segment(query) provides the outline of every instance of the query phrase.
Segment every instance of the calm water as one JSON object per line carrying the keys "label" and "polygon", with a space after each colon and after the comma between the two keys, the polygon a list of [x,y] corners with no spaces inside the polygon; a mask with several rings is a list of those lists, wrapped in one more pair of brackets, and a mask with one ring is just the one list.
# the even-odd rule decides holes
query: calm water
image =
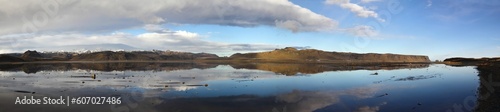
{"label": "calm water", "polygon": [[[454,105],[460,105],[464,111],[476,105],[477,93],[480,84],[477,70],[473,67],[454,67],[436,64],[417,67],[402,67],[390,69],[377,67],[353,67],[359,69],[323,69],[315,71],[308,70],[302,71],[297,68],[288,68],[299,70],[286,74],[277,71],[287,70],[287,68],[278,68],[272,66],[236,67],[228,65],[169,64],[126,64],[97,66],[99,65],[63,65],[59,66],[37,65],[2,65],[0,73],[0,111],[110,111],[162,111],[185,112],[220,112],[224,111],[233,112],[327,112],[335,111],[350,112],[375,112],[412,111],[441,111],[454,110]],[[39,98],[46,97],[65,97],[94,96],[121,97],[122,105],[22,105],[14,104],[17,97],[24,96]],[[277,64],[278,67],[288,66]],[[97,77],[90,77],[95,73]]]}

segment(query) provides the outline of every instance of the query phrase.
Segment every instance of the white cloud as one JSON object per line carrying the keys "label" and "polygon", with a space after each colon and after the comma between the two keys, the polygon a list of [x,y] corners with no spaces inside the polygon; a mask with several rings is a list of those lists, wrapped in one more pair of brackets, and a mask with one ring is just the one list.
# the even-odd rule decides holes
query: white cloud
{"label": "white cloud", "polygon": [[[10,4],[0,7],[0,53],[15,52],[22,52],[28,49],[37,49],[51,51],[61,50],[63,48],[73,48],[81,47],[93,49],[97,48],[110,49],[120,45],[132,49],[164,49],[194,52],[220,52],[235,51],[242,52],[249,51],[272,50],[281,46],[262,43],[252,44],[235,44],[209,41],[205,40],[203,35],[187,31],[172,31],[161,27],[167,24],[200,24],[221,25],[242,27],[269,26],[286,29],[293,32],[326,31],[337,30],[338,22],[295,4],[287,0],[190,0],[159,0],[137,1],[133,0],[107,1],[86,0],[82,1],[69,1],[51,0],[41,1],[37,0],[15,1],[0,0],[0,4]],[[376,13],[355,4],[349,3],[349,0],[337,0],[338,3],[363,17],[379,17]],[[124,29],[137,28],[143,27],[148,33],[134,35],[117,31]],[[94,45],[104,45],[108,47],[88,47]],[[352,30],[353,34],[362,34],[355,30]],[[375,33],[368,32],[368,36]]]}
{"label": "white cloud", "polygon": [[379,32],[374,29],[373,27],[364,25],[359,25],[352,28],[348,29],[347,28],[347,32],[353,35],[361,37],[375,37],[379,35]]}
{"label": "white cloud", "polygon": [[354,112],[378,112],[379,110],[379,106],[370,107],[368,106],[364,106],[359,108]]}
{"label": "white cloud", "polygon": [[173,87],[175,91],[185,91],[190,90],[198,88],[196,87],[182,86],[180,87]]}
{"label": "white cloud", "polygon": [[386,105],[387,103],[388,102],[383,102],[381,103],[376,106],[362,106],[356,109],[358,110],[354,111],[355,112],[378,112],[380,110],[380,106]]}
{"label": "white cloud", "polygon": [[325,107],[329,105],[338,104],[342,96],[346,96],[347,95],[355,97],[359,99],[365,99],[374,97],[375,93],[386,88],[381,87],[385,85],[373,84],[368,86],[336,91],[303,91],[295,90],[289,93],[276,95],[276,101],[280,102],[284,102],[291,106],[286,109],[295,112],[311,112]]}
{"label": "white cloud", "polygon": [[361,0],[361,3],[365,3],[378,2],[382,0]]}
{"label": "white cloud", "polygon": [[431,0],[427,0],[427,6],[425,7],[429,7],[432,6],[432,1]]}
{"label": "white cloud", "polygon": [[145,24],[143,28],[148,31],[153,32],[160,32],[164,30],[165,29],[160,26],[162,25],[152,24]]}
{"label": "white cloud", "polygon": [[[264,25],[269,26],[276,26],[295,31],[320,31],[336,28],[337,22],[322,15],[314,13],[308,9],[299,6],[287,0],[155,0],[139,1],[133,0],[107,1],[87,0],[83,1],[35,0],[16,1],[0,0],[0,4],[8,4],[10,5],[0,7],[0,35],[11,34],[15,34],[35,31],[40,32],[93,32],[97,31],[104,32],[110,32],[122,29],[134,27],[140,27],[146,24],[163,24],[167,23],[180,24],[206,24],[248,27]],[[295,24],[288,24],[291,22]]]}
{"label": "white cloud", "polygon": [[351,3],[350,0],[326,0],[325,3],[325,4],[332,5],[338,5],[343,8],[345,9],[349,9],[349,10],[357,15],[357,16],[365,18],[371,17],[376,19],[381,22],[384,22],[385,20],[379,17],[377,13],[373,11],[363,7],[357,4]]}

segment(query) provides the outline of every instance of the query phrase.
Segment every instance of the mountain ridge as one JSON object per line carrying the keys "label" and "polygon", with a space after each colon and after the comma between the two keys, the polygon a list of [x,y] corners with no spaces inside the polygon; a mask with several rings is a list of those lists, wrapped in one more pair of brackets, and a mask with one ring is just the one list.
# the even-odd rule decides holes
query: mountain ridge
{"label": "mountain ridge", "polygon": [[334,52],[329,52],[320,50],[312,49],[307,49],[299,50],[291,47],[287,47],[283,49],[278,49],[271,51],[255,53],[244,53],[246,54],[238,53],[234,54],[230,56],[231,59],[236,60],[266,60],[279,61],[292,60],[304,62],[344,62],[348,63],[349,62],[430,62],[428,56],[418,55],[409,55],[393,54],[385,53],[387,54],[369,53],[362,54],[360,53],[356,53]]}
{"label": "mountain ridge", "polygon": [[14,57],[18,57],[26,61],[127,61],[131,60],[142,61],[151,61],[174,60],[193,60],[209,62],[219,62],[223,63],[234,62],[273,62],[296,63],[386,63],[384,62],[393,63],[430,63],[428,56],[418,55],[385,54],[369,53],[362,54],[360,53],[331,52],[313,49],[303,49],[299,50],[292,47],[287,47],[282,49],[276,49],[272,51],[253,53],[236,53],[228,57],[219,57],[217,54],[203,53],[179,52],[175,51],[162,51],[158,50],[148,51],[105,51],[81,53],[67,52],[44,52],[40,53],[36,51],[27,51],[23,54],[14,53],[6,54]]}
{"label": "mountain ridge", "polygon": [[500,57],[484,58],[470,58],[458,57],[454,57],[452,58],[448,58],[443,61],[444,64],[455,66],[473,66],[487,64],[492,63],[496,63],[494,62],[500,63]]}

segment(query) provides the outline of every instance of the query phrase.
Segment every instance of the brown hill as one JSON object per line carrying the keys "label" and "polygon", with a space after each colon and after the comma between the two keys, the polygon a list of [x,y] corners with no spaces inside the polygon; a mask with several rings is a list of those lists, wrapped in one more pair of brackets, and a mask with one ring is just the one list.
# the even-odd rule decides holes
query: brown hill
{"label": "brown hill", "polygon": [[6,55],[0,55],[0,62],[23,62],[24,60],[20,58],[12,56]]}
{"label": "brown hill", "polygon": [[312,49],[298,50],[291,47],[287,47],[283,49],[277,49],[273,51],[256,53],[248,53],[244,54],[238,53],[230,56],[231,59],[240,60],[246,60],[269,61],[283,61],[306,62],[337,62],[341,63],[358,62],[431,62],[427,56],[413,55],[388,54],[378,54],[374,53],[362,54],[355,53],[333,52],[327,52],[319,50]]}
{"label": "brown hill", "polygon": [[217,58],[218,56],[214,54],[202,53],[191,53],[185,52],[163,51],[134,51],[130,52],[120,51],[116,52],[110,51],[102,51],[104,52],[85,53],[72,56],[71,60],[74,61],[108,61],[113,60],[113,61],[134,60],[185,60],[189,60],[205,58]]}
{"label": "brown hill", "polygon": [[36,51],[31,51],[29,50],[22,54],[20,53],[15,53],[3,54],[2,61],[7,62],[16,61],[15,57],[16,58],[20,58],[24,61],[84,61],[114,61],[137,60],[141,61],[156,60],[190,60],[201,59],[214,58],[218,58],[218,56],[214,54],[206,53],[193,53],[187,52],[165,51],[161,51],[157,50],[151,51],[112,51],[90,52],[86,53],[66,52],[48,52],[40,53]]}
{"label": "brown hill", "polygon": [[453,58],[449,58],[444,60],[443,63],[448,64],[446,65],[463,66],[470,66],[484,64],[492,62],[500,62],[500,57],[492,58],[468,58],[457,57]]}
{"label": "brown hill", "polygon": [[123,51],[119,52],[107,51],[102,51],[104,52],[99,52],[84,54],[77,55],[72,57],[71,60],[76,61],[99,61],[118,60],[154,60],[144,55],[138,55],[134,53],[124,52]]}
{"label": "brown hill", "polygon": [[35,51],[31,51],[29,50],[25,52],[24,51],[24,55],[23,53],[20,58],[22,58],[22,59],[31,61],[43,58],[35,49]]}
{"label": "brown hill", "polygon": [[39,54],[43,56],[42,57],[50,59],[59,60],[67,60],[71,59],[73,55],[77,55],[77,53],[69,52],[43,52],[45,53],[41,53]]}

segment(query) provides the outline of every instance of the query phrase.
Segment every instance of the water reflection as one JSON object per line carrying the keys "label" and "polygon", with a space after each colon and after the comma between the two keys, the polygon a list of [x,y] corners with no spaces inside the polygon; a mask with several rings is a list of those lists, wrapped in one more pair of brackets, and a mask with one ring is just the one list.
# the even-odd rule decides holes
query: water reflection
{"label": "water reflection", "polygon": [[[32,73],[36,73],[42,71],[57,71],[80,70],[114,71],[123,71],[127,70],[134,71],[150,71],[148,70],[161,71],[186,70],[196,68],[200,69],[215,68],[220,64],[200,63],[142,63],[138,62],[134,63],[129,63],[117,62],[115,63],[36,63],[14,64],[0,64],[0,71],[22,71],[29,74]],[[381,70],[412,69],[424,68],[429,67],[429,64],[394,64],[372,65],[365,65],[361,66],[357,65],[329,64],[298,64],[276,63],[250,63],[252,64],[244,63],[246,64],[238,63],[228,63],[232,68],[239,69],[254,69],[275,72],[273,73],[286,75],[290,76],[300,74],[313,74],[320,73],[328,71],[340,71],[363,70]],[[378,76],[378,73],[374,74]]]}
{"label": "water reflection", "polygon": [[[467,103],[459,104],[457,111],[458,110],[472,110],[480,112],[496,112],[500,111],[500,62],[495,62],[497,63],[490,63],[485,65],[481,65],[477,67],[479,73],[479,77],[481,85],[478,89],[478,93],[477,93],[479,97],[477,100],[477,106],[468,106],[471,105]],[[464,99],[464,102],[471,102],[466,99]]]}
{"label": "water reflection", "polygon": [[357,65],[333,64],[294,64],[274,63],[255,63],[251,64],[230,64],[233,68],[240,69],[255,69],[276,72],[274,73],[286,75],[307,74],[312,74],[321,73],[327,71],[340,71],[361,70],[393,70],[397,69],[420,68],[424,68],[429,67],[429,64],[395,64],[373,65],[365,65],[361,66]]}
{"label": "water reflection", "polygon": [[120,62],[112,63],[104,63],[99,63],[35,63],[13,64],[0,64],[0,71],[22,71],[26,73],[36,73],[42,71],[58,71],[81,70],[86,70],[109,71],[123,71],[127,70],[132,71],[151,71],[149,70],[158,71],[164,71],[183,70],[196,68],[201,69],[213,68],[217,66],[216,64],[191,63],[139,63],[141,62],[133,63],[118,63]]}
{"label": "water reflection", "polygon": [[[411,65],[389,66],[353,66],[343,67],[339,65],[260,64],[242,65],[224,65],[185,63],[98,63],[87,64],[64,63],[60,64],[28,64],[0,67],[0,111],[76,111],[82,109],[90,111],[174,111],[219,112],[226,111],[251,112],[260,111],[269,112],[354,111],[358,112],[375,111],[445,111],[452,108],[454,104],[460,104],[469,96],[475,96],[479,86],[479,78],[474,67],[453,67],[442,65]],[[118,96],[124,98],[124,104],[118,105],[72,105],[68,107],[64,105],[13,105],[16,96],[32,96],[37,97],[50,96],[54,97],[63,96]],[[490,103],[497,100],[487,100],[495,97],[487,97],[486,102],[478,100],[479,106],[487,104],[491,105],[499,103]],[[479,89],[479,93],[486,90],[484,87]],[[499,95],[495,93],[490,96]],[[369,75],[375,73],[378,75]],[[287,77],[291,75],[296,77]]]}
{"label": "water reflection", "polygon": [[314,91],[292,90],[291,92],[275,95],[277,96],[264,96],[248,95],[226,96],[219,97],[191,98],[179,98],[166,101],[161,105],[169,105],[160,110],[180,110],[197,112],[204,111],[236,111],[249,112],[262,111],[264,110],[269,111],[274,110],[272,111],[300,112],[309,112],[326,107],[330,105],[341,103],[341,96],[352,96],[358,99],[362,99],[371,98],[375,92],[381,90],[381,85],[369,85],[371,86],[338,91]]}

